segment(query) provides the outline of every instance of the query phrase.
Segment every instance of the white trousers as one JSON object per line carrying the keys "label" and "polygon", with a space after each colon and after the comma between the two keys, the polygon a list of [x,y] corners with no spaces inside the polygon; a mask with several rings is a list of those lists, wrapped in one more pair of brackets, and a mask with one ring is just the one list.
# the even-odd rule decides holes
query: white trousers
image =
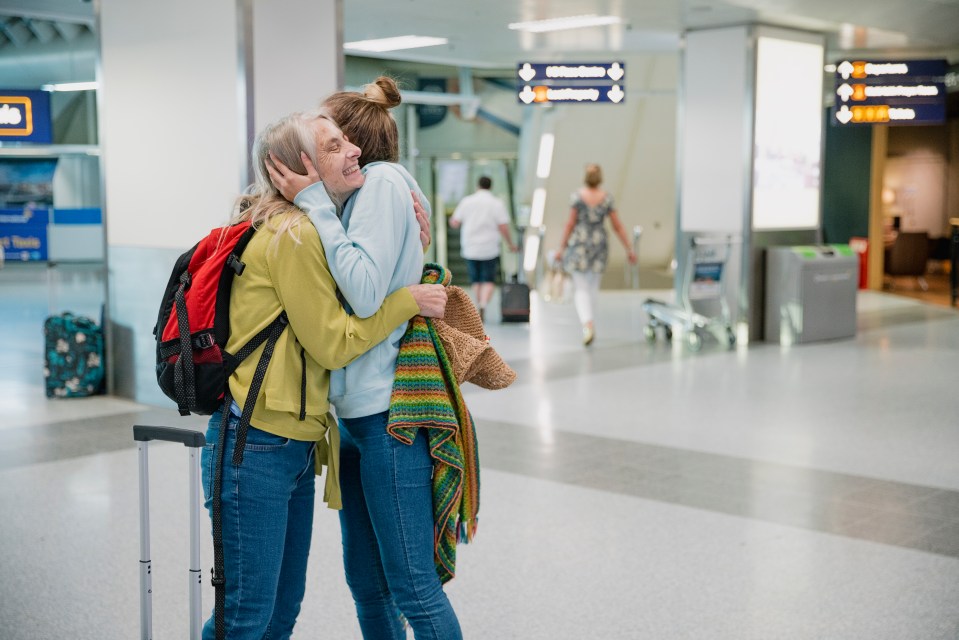
{"label": "white trousers", "polygon": [[581,324],[592,323],[594,315],[593,311],[597,298],[602,274],[598,272],[584,272],[574,271],[571,275],[574,286],[574,302]]}

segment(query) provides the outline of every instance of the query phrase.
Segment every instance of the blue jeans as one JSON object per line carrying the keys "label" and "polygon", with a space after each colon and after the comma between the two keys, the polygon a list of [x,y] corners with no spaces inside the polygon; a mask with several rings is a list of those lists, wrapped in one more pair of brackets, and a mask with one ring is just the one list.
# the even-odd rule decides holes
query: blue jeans
{"label": "blue jeans", "polygon": [[364,417],[341,420],[340,476],[343,508],[340,514],[346,579],[353,596],[364,640],[403,640],[407,637],[398,612],[407,617],[417,640],[460,640],[463,633],[434,567],[434,530],[431,481],[432,465],[426,432],[421,429],[411,446],[401,443],[386,432],[387,412]]}
{"label": "blue jeans", "polygon": [[[290,638],[304,595],[314,509],[314,443],[283,438],[249,426],[243,461],[239,467],[232,465],[232,455],[239,418],[231,414],[226,436],[222,486],[222,527],[224,556],[226,636],[232,640]],[[211,416],[206,435],[207,444],[201,457],[205,504],[212,516],[212,492],[215,455],[222,414],[218,411]],[[215,638],[213,616],[204,625],[203,639]]]}

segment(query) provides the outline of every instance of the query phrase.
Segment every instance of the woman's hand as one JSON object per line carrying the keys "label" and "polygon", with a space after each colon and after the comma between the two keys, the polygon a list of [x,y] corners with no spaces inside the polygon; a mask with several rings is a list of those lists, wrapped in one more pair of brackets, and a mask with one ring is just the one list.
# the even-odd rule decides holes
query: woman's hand
{"label": "woman's hand", "polygon": [[292,203],[298,193],[313,184],[322,181],[307,153],[301,152],[301,158],[307,172],[306,175],[299,174],[291,170],[271,153],[268,160],[265,164],[271,181],[284,198]]}
{"label": "woman's hand", "polygon": [[632,264],[637,264],[637,257],[635,252],[631,249],[627,249],[627,253],[628,261]]}
{"label": "woman's hand", "polygon": [[430,222],[425,210],[420,202],[418,197],[415,191],[410,191],[413,199],[416,220],[420,228],[420,238],[424,251],[429,247],[431,240],[431,235]]}
{"label": "woman's hand", "polygon": [[445,314],[445,309],[447,301],[447,294],[446,289],[443,285],[437,284],[416,284],[407,287],[414,298],[420,310],[420,315],[427,317],[442,318]]}

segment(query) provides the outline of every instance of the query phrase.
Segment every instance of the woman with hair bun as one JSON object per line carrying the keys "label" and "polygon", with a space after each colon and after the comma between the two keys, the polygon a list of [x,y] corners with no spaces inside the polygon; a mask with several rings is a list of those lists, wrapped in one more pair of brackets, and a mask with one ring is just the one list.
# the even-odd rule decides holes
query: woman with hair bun
{"label": "woman with hair bun", "polygon": [[[407,445],[386,431],[400,341],[405,331],[405,325],[344,369],[332,372],[329,397],[338,414],[341,438],[340,477],[343,506],[340,515],[346,578],[353,597],[363,637],[367,640],[404,640],[406,635],[403,617],[410,623],[416,639],[457,640],[463,635],[434,564],[433,462],[425,429]],[[281,193],[305,211],[319,232],[331,270],[349,311],[362,318],[374,313],[392,291],[421,281],[425,261],[411,190],[428,210],[428,202],[411,175],[399,164],[398,129],[389,109],[402,103],[398,85],[389,77],[379,77],[360,92],[339,92],[326,99],[321,107],[339,124],[348,140],[363,149],[359,162],[365,175],[365,185],[344,203],[335,203],[329,196],[309,158],[303,157],[306,175],[297,174],[276,160],[269,174]]]}

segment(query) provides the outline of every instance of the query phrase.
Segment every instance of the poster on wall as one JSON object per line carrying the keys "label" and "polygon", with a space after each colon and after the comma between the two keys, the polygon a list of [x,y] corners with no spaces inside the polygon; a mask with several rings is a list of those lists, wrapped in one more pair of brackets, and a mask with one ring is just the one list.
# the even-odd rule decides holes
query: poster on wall
{"label": "poster on wall", "polygon": [[53,205],[53,189],[52,182],[57,163],[57,159],[7,159],[0,162],[0,245],[6,261],[40,261],[48,259],[48,238],[49,210]]}
{"label": "poster on wall", "polygon": [[437,179],[439,196],[446,207],[453,207],[466,195],[469,169],[469,162],[462,160],[444,160],[437,163]]}
{"label": "poster on wall", "polygon": [[26,208],[49,207],[53,206],[53,178],[57,164],[57,159],[17,159],[0,160],[0,208]]}

